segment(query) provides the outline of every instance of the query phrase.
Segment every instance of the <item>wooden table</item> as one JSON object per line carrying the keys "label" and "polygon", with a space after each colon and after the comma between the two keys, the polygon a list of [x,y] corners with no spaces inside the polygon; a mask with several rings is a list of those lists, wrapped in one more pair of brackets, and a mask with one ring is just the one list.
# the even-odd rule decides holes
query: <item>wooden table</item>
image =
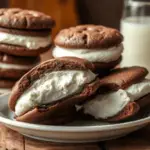
{"label": "wooden table", "polygon": [[59,144],[47,142],[39,141],[34,140],[23,136],[16,132],[9,129],[2,125],[0,125],[0,150],[150,150],[150,125],[125,137],[118,139],[104,142],[89,144]]}

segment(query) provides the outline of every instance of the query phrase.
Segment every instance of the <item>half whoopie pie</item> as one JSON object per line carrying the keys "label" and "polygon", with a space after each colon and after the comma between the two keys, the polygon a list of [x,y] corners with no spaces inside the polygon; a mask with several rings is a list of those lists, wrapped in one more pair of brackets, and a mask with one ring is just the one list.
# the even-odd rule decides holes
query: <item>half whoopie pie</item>
{"label": "half whoopie pie", "polygon": [[45,62],[37,66],[24,75],[16,84],[13,89],[9,101],[9,106],[11,110],[15,112],[15,119],[18,121],[33,123],[44,124],[53,124],[52,119],[56,119],[55,116],[59,116],[68,110],[68,116],[70,111],[69,110],[77,104],[83,103],[92,96],[95,95],[99,87],[100,82],[96,75],[90,70],[94,70],[93,64],[85,60],[77,58],[69,57],[62,58],[52,59]]}
{"label": "half whoopie pie", "polygon": [[102,120],[110,122],[117,122],[122,121],[134,116],[138,113],[140,109],[144,108],[146,105],[150,104],[150,79],[145,78],[148,73],[147,69],[146,68],[134,66],[135,67],[124,68],[120,68],[116,69],[110,73],[111,74],[107,76],[101,79],[100,78],[100,83],[99,94],[91,100],[86,102],[86,103],[81,106],[76,108],[78,109],[85,114],[86,114],[93,117],[98,120]]}

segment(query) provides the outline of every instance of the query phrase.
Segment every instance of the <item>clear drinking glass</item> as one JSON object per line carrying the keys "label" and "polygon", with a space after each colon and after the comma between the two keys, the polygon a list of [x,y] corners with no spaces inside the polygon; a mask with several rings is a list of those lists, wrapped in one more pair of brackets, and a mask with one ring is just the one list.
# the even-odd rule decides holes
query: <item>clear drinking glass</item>
{"label": "clear drinking glass", "polygon": [[[123,12],[123,16],[121,22],[121,31],[124,36],[124,47],[123,58],[121,63],[121,67],[128,66],[133,66],[137,65],[146,67],[150,72],[150,0],[126,0],[125,3],[124,11]],[[150,74],[148,77],[150,78]]]}

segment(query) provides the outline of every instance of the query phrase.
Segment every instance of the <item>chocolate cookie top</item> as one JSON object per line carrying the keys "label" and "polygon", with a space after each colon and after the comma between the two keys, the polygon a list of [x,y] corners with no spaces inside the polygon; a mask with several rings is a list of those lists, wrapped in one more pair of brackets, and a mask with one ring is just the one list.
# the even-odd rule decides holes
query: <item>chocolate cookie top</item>
{"label": "chocolate cookie top", "polygon": [[100,88],[99,90],[100,92],[103,91],[101,92],[105,91],[103,92],[110,90],[115,90],[128,88],[129,86],[136,83],[145,78],[145,77],[148,73],[148,70],[147,69],[143,67],[133,66],[134,67],[130,67],[114,69],[109,75],[101,79],[100,80]]}
{"label": "chocolate cookie top", "polygon": [[53,59],[49,60],[37,66],[31,70],[20,79],[14,87],[11,94],[9,102],[9,105],[12,110],[14,110],[17,99],[22,95],[25,90],[29,88],[32,83],[36,80],[37,80],[46,72],[58,71],[63,70],[86,70],[90,69],[93,70],[93,64],[85,60],[77,58],[69,57],[61,57],[63,58]]}
{"label": "chocolate cookie top", "polygon": [[55,39],[55,44],[61,47],[70,48],[107,48],[118,45],[119,44],[123,41],[123,37],[119,31],[115,29],[110,28],[99,25],[78,25],[80,26],[73,27],[66,29],[61,30],[58,34]]}
{"label": "chocolate cookie top", "polygon": [[4,9],[0,9],[0,26],[3,27],[7,28],[22,29],[48,29],[52,28],[55,24],[55,21],[49,16],[43,13],[35,11],[29,10],[25,10],[18,8],[2,8]]}

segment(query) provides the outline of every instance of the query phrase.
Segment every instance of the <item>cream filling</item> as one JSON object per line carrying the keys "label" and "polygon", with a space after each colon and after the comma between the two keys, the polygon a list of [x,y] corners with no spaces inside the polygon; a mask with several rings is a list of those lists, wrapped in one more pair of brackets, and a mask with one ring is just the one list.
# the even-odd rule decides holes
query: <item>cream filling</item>
{"label": "cream filling", "polygon": [[116,60],[120,57],[123,50],[123,44],[119,44],[121,45],[116,46],[106,49],[74,49],[64,48],[56,46],[57,47],[53,48],[52,54],[55,58],[60,57],[66,57],[64,56],[72,57],[76,57],[85,59],[91,62],[101,62],[108,63]]}
{"label": "cream filling", "polygon": [[83,106],[84,112],[85,114],[89,114],[93,116],[97,119],[102,118],[104,119],[115,115],[121,110],[130,102],[130,98],[124,90],[118,90],[117,92],[113,92],[108,94],[99,95],[95,98],[92,100],[88,102]]}
{"label": "cream filling", "polygon": [[53,102],[58,101],[64,98],[72,95],[77,93],[81,91],[85,84],[90,83],[96,78],[96,75],[92,72],[90,70],[86,71],[72,70],[73,71],[69,70],[63,71],[65,70],[61,71],[58,71],[45,73],[42,77],[33,83],[21,96],[18,100],[16,105],[15,108],[15,113],[18,117],[19,116],[30,110],[35,107],[38,106],[45,104],[49,104]]}
{"label": "cream filling", "polygon": [[10,92],[11,92],[11,89],[7,88],[0,88],[0,95]]}
{"label": "cream filling", "polygon": [[21,65],[15,64],[11,64],[1,63],[0,61],[0,68],[3,69],[10,69],[23,70],[31,69],[32,68],[36,65],[38,64],[28,65]]}
{"label": "cream filling", "polygon": [[0,43],[7,44],[16,45],[25,47],[29,49],[36,49],[40,48],[45,47],[51,44],[51,37],[50,35],[45,37],[38,37],[32,36],[22,35],[18,35],[2,32],[0,32]]}
{"label": "cream filling", "polygon": [[[97,119],[105,119],[109,117],[112,117],[119,113],[129,102],[138,100],[140,98],[150,93],[150,79],[146,79],[138,83],[132,85],[128,88],[124,90],[121,90],[121,89],[115,92],[110,92],[112,93],[99,95],[97,97],[83,105],[80,109],[83,108],[83,110],[85,114],[89,114],[96,118]],[[79,109],[78,107],[77,109]]]}
{"label": "cream filling", "polygon": [[144,79],[144,80],[138,83],[132,85],[126,89],[126,91],[131,98],[132,96],[133,101],[137,100],[142,97],[150,93],[150,79]]}

